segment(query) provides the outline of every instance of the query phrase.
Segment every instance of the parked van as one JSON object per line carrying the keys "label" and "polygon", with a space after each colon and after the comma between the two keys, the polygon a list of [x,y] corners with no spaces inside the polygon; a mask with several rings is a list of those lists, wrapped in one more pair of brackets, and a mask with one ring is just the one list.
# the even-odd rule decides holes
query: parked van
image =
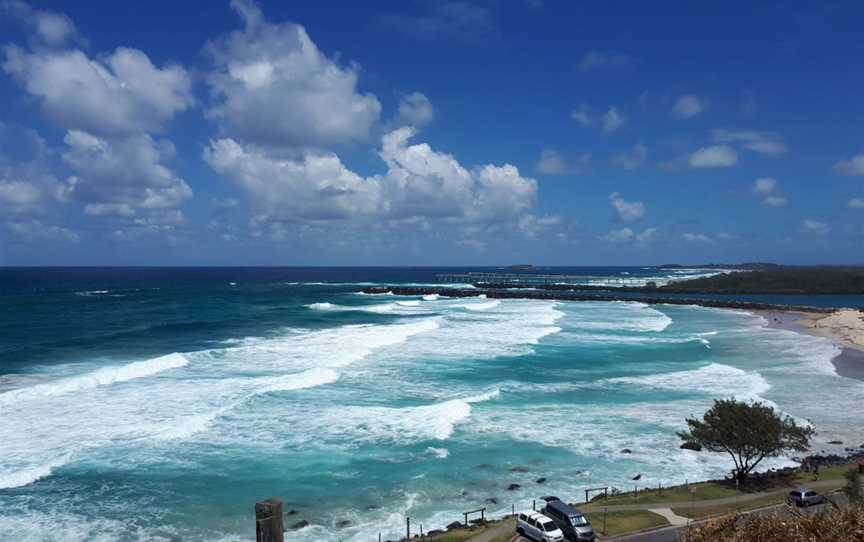
{"label": "parked van", "polygon": [[538,512],[531,511],[519,513],[517,519],[516,529],[519,534],[525,537],[541,542],[560,542],[564,540],[563,533],[551,519],[544,515]]}
{"label": "parked van", "polygon": [[550,500],[541,511],[546,516],[555,522],[556,526],[560,528],[566,540],[574,542],[592,542],[596,540],[596,536],[592,526],[585,515],[577,509],[559,500]]}

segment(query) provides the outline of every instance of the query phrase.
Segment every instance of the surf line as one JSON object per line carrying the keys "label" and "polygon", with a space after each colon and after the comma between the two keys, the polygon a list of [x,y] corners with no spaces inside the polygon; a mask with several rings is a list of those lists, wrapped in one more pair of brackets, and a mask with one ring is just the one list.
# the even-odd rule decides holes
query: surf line
{"label": "surf line", "polygon": [[362,289],[364,294],[389,294],[405,296],[424,296],[437,295],[443,297],[459,298],[484,296],[488,298],[507,299],[521,299],[567,301],[586,301],[635,302],[647,304],[692,305],[714,308],[722,308],[746,310],[757,310],[795,311],[819,313],[833,313],[838,307],[820,307],[804,305],[777,304],[757,302],[695,298],[632,296],[617,294],[590,294],[556,291],[519,291],[477,288],[463,289],[444,287],[418,287],[376,286]]}

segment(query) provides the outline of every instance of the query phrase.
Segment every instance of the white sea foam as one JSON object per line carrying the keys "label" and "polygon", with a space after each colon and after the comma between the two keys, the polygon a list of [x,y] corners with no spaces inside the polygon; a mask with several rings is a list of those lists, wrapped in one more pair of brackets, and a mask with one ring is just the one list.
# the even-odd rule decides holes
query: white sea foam
{"label": "white sea foam", "polygon": [[[438,329],[436,318],[389,325],[355,325],[317,331],[290,330],[282,337],[244,340],[242,344],[213,350],[166,356],[117,368],[100,369],[86,375],[16,390],[0,395],[3,415],[0,419],[0,441],[3,445],[0,469],[5,479],[24,483],[49,474],[51,470],[92,449],[132,442],[184,439],[209,430],[227,411],[238,408],[252,397],[266,393],[294,391],[333,383],[339,376],[339,369],[362,359],[376,350],[398,344],[417,334]],[[190,357],[200,369],[187,371],[182,378],[142,378],[173,368],[187,365]],[[256,372],[271,371],[263,376],[233,376],[232,372],[244,369],[244,364]],[[109,384],[133,379],[137,385],[120,388]],[[36,401],[21,401],[24,397],[40,399]]]}
{"label": "white sea foam", "polygon": [[568,334],[579,342],[586,343],[601,343],[611,345],[619,345],[623,344],[638,345],[682,344],[691,343],[700,343],[706,348],[711,349],[711,344],[709,340],[699,336],[685,337],[636,336],[630,335],[608,334],[596,334],[576,332]]}
{"label": "white sea foam", "polygon": [[646,387],[681,392],[700,392],[713,397],[733,397],[746,400],[759,400],[771,387],[764,377],[757,372],[749,372],[728,365],[716,363],[711,363],[697,369],[667,373],[660,373],[642,376],[612,378],[605,381],[611,384],[621,384]]}
{"label": "white sea foam", "polygon": [[0,489],[4,489],[20,487],[28,485],[42,478],[50,475],[54,469],[66,464],[71,459],[71,454],[67,454],[62,456],[38,465],[16,471],[6,472],[0,472]]}
{"label": "white sea foam", "polygon": [[446,459],[449,455],[449,450],[445,448],[428,447],[426,450],[440,459]]}
{"label": "white sea foam", "polygon": [[633,302],[617,302],[607,303],[587,302],[580,305],[572,314],[570,319],[574,328],[588,330],[603,330],[647,333],[651,332],[658,333],[667,329],[674,322],[668,315],[643,303]]}
{"label": "white sea foam", "polygon": [[501,302],[497,300],[487,302],[479,303],[466,303],[454,305],[454,307],[464,308],[465,309],[475,311],[485,311],[499,306]]}
{"label": "white sea foam", "polygon": [[409,301],[398,301],[390,303],[365,305],[339,305],[327,302],[313,303],[305,306],[313,310],[324,311],[359,312],[379,313],[377,314],[397,313],[404,314],[409,313],[413,313],[412,309],[420,305],[420,300],[413,300]]}
{"label": "white sea foam", "polygon": [[186,366],[189,362],[187,358],[177,352],[167,355],[143,361],[135,362],[123,366],[105,367],[83,375],[65,378],[50,382],[13,390],[0,394],[0,404],[11,402],[69,393],[155,375],[161,372]]}
{"label": "white sea foam", "polygon": [[440,295],[438,294],[427,294],[429,295],[425,295],[421,298],[425,301],[435,301],[439,299]]}
{"label": "white sea foam", "polygon": [[501,393],[497,388],[480,394],[447,400],[427,405],[401,408],[389,407],[371,407],[349,406],[322,412],[317,420],[302,420],[297,422],[309,425],[303,428],[312,434],[320,435],[330,435],[331,440],[347,439],[353,442],[375,442],[408,443],[430,440],[444,441],[451,438],[457,425],[464,422],[471,416],[473,404],[489,401],[498,397]]}
{"label": "white sea foam", "polygon": [[330,310],[338,307],[332,303],[326,302],[319,302],[317,303],[312,303],[305,306],[309,308],[315,310]]}

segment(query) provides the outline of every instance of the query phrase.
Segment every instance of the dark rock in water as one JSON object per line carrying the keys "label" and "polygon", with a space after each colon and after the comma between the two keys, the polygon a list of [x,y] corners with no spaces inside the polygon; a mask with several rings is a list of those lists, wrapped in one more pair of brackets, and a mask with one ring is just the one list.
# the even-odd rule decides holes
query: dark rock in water
{"label": "dark rock in water", "polygon": [[295,515],[299,512],[295,511],[297,510],[291,509],[285,514],[289,516]]}
{"label": "dark rock in water", "polygon": [[690,441],[682,443],[679,449],[683,449],[695,451],[702,451],[702,447],[699,443]]}
{"label": "dark rock in water", "polygon": [[469,494],[468,491],[463,489],[460,494],[462,495],[460,496],[467,496]]}
{"label": "dark rock in water", "polygon": [[476,468],[481,469],[487,469],[492,468],[492,465],[484,463],[476,466]]}
{"label": "dark rock in water", "polygon": [[638,474],[632,478],[633,481],[637,481],[641,479],[642,475],[641,472],[640,474]]}
{"label": "dark rock in water", "polygon": [[538,484],[542,484],[546,482],[548,478],[542,477],[534,481]]}
{"label": "dark rock in water", "polygon": [[517,467],[513,467],[509,470],[512,472],[519,472],[524,473],[529,471],[530,470],[526,467],[522,466],[515,466]]}
{"label": "dark rock in water", "polygon": [[515,491],[521,488],[522,487],[518,484],[512,483],[514,484],[510,484],[507,489],[509,491]]}
{"label": "dark rock in water", "polygon": [[308,526],[309,522],[305,520],[301,520],[301,521],[295,523],[290,526],[291,531],[292,530],[298,530]]}
{"label": "dark rock in water", "polygon": [[622,449],[620,453],[625,454],[630,454],[634,453],[628,448],[624,448],[626,449]]}
{"label": "dark rock in water", "polygon": [[843,443],[842,441],[836,440],[831,440],[833,441],[829,441],[828,444],[835,445],[842,445]]}
{"label": "dark rock in water", "polygon": [[498,504],[498,502],[499,502],[497,498],[491,497],[493,498],[487,498],[485,501],[486,503],[491,504]]}
{"label": "dark rock in water", "polygon": [[336,523],[336,527],[340,529],[342,529],[351,526],[352,522],[349,520],[341,520]]}
{"label": "dark rock in water", "polygon": [[370,505],[366,507],[366,510],[372,511],[370,510],[376,510],[380,508],[380,506],[376,505]]}
{"label": "dark rock in water", "polygon": [[455,521],[445,526],[448,531],[462,528],[463,526],[461,522]]}

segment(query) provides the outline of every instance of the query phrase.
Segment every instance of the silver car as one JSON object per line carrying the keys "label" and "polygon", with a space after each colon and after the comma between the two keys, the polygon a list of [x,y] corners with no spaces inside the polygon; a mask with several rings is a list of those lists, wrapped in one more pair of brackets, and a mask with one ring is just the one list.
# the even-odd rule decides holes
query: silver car
{"label": "silver car", "polygon": [[789,492],[786,499],[787,504],[791,506],[807,507],[813,505],[823,504],[826,501],[824,496],[814,491],[804,487],[802,487]]}

